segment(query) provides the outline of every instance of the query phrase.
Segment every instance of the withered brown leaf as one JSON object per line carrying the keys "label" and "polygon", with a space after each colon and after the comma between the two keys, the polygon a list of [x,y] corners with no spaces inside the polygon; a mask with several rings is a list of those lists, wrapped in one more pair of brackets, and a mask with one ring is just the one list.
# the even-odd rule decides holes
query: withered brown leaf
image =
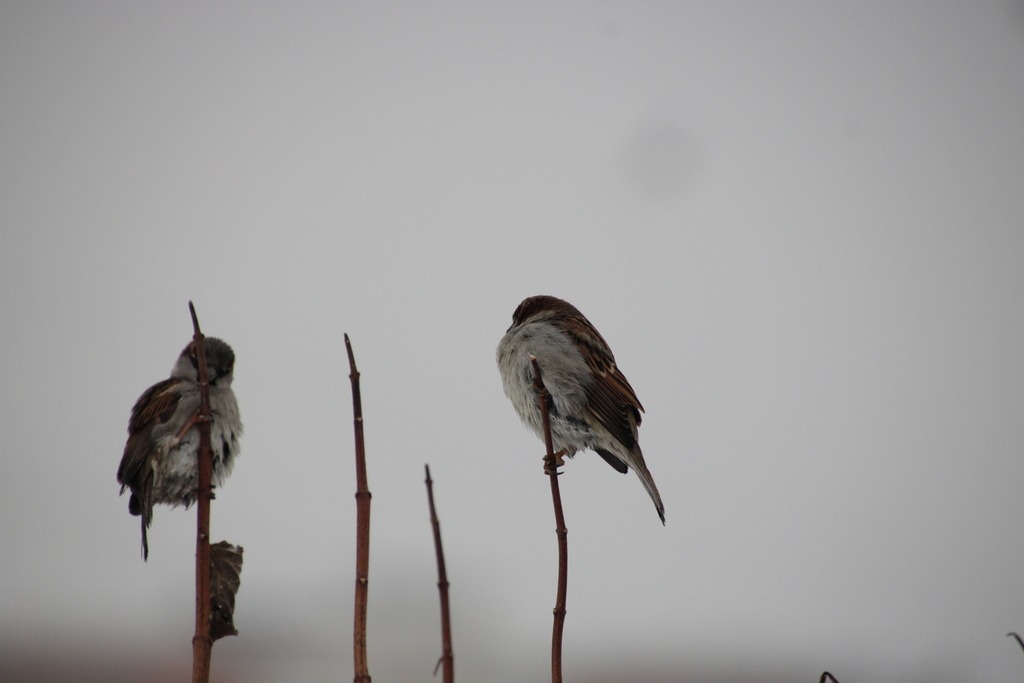
{"label": "withered brown leaf", "polygon": [[211,605],[211,637],[214,641],[227,635],[238,635],[233,623],[233,614],[235,603],[235,596],[239,588],[244,548],[232,545],[225,540],[211,545],[211,589],[210,593]]}

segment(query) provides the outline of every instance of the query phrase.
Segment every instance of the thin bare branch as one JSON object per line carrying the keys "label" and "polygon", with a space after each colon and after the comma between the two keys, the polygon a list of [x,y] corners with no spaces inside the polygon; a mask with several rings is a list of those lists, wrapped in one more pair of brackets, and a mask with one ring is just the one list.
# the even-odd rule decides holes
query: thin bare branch
{"label": "thin bare branch", "polygon": [[193,641],[193,683],[208,683],[209,679],[212,645],[213,641],[210,633],[211,619],[210,585],[211,581],[211,556],[209,536],[212,468],[211,432],[210,425],[211,417],[208,370],[205,355],[205,343],[194,307],[190,300],[189,307],[194,329],[194,345],[198,366],[201,400],[199,414],[200,445],[198,455],[197,518],[196,565],[196,623]]}
{"label": "thin bare branch", "polygon": [[564,520],[558,480],[558,467],[561,463],[560,454],[554,454],[549,417],[550,394],[544,385],[539,366],[535,357],[531,356],[531,361],[534,371],[534,389],[537,393],[541,412],[546,446],[545,465],[545,473],[549,475],[556,525],[559,555],[558,583],[552,636],[552,683],[561,683],[562,679],[561,657],[562,653],[562,637],[566,612],[567,568],[567,530]]}
{"label": "thin bare branch", "polygon": [[357,369],[349,337],[346,333],[344,337],[350,368],[354,421],[357,491],[355,495],[357,504],[357,542],[353,645],[354,649],[354,683],[370,683],[366,650],[366,633],[368,590],[368,577],[370,534],[370,512],[371,494],[368,489],[366,470],[362,409],[359,382],[360,374]]}
{"label": "thin bare branch", "polygon": [[1024,649],[1024,641],[1018,633],[1014,632],[1007,633],[1007,637],[1013,637],[1017,642],[1023,651]]}
{"label": "thin bare branch", "polygon": [[839,683],[828,671],[824,671],[821,676],[819,683],[826,683],[826,681],[830,681],[833,683]]}
{"label": "thin bare branch", "polygon": [[454,679],[450,621],[449,600],[448,592],[449,586],[447,578],[439,521],[436,512],[432,487],[433,483],[430,474],[429,465],[425,465],[425,482],[427,491],[430,515],[434,541],[438,572],[438,585],[440,597],[443,653],[439,664],[443,664],[443,683],[453,683]]}

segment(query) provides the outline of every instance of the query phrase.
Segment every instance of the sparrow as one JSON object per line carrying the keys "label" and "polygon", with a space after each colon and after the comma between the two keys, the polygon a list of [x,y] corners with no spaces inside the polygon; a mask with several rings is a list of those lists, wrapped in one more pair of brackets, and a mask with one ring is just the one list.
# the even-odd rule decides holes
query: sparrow
{"label": "sparrow", "polygon": [[549,419],[554,449],[569,457],[584,449],[593,450],[617,471],[624,474],[630,469],[635,471],[654,504],[661,521],[665,523],[664,506],[652,476],[646,466],[637,438],[643,408],[629,382],[617,367],[612,352],[603,337],[580,311],[570,303],[552,296],[533,296],[522,301],[513,313],[513,321],[497,348],[497,360],[505,394],[511,401],[521,420],[543,441],[544,435],[537,393],[533,387],[534,377],[531,356],[537,359],[545,386],[550,394]]}
{"label": "sparrow", "polygon": [[[122,493],[130,488],[129,513],[141,517],[143,560],[148,559],[147,529],[151,525],[154,504],[189,507],[194,501],[198,484],[198,471],[200,388],[195,342],[191,342],[182,351],[171,371],[170,377],[152,386],[144,392],[133,407],[128,427],[128,438],[117,474]],[[209,390],[212,419],[210,425],[213,460],[212,484],[219,487],[227,477],[239,452],[239,439],[243,430],[236,399],[231,387],[235,357],[230,345],[219,339],[206,336],[204,345],[209,381]]]}

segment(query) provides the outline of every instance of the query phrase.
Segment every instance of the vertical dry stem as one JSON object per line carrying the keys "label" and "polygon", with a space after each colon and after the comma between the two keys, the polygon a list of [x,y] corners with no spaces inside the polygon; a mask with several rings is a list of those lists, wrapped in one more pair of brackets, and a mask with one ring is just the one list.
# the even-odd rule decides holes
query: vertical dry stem
{"label": "vertical dry stem", "polygon": [[562,683],[561,657],[562,653],[562,636],[566,612],[567,568],[567,531],[564,520],[559,487],[556,455],[554,453],[550,428],[549,409],[550,395],[544,386],[539,366],[535,357],[531,356],[534,373],[534,388],[538,395],[538,400],[541,412],[546,446],[545,471],[549,476],[556,523],[556,532],[558,540],[559,559],[558,582],[552,637],[552,683]]}
{"label": "vertical dry stem", "polygon": [[356,497],[357,507],[357,534],[353,645],[354,649],[354,683],[370,683],[371,679],[368,670],[366,650],[366,631],[368,588],[368,576],[370,533],[370,509],[371,495],[368,489],[366,470],[361,397],[359,385],[360,374],[357,369],[349,338],[346,333],[344,337],[350,368],[350,377],[352,389],[354,422],[357,487]]}
{"label": "vertical dry stem", "polygon": [[451,642],[450,617],[448,591],[449,585],[447,578],[439,521],[435,509],[429,465],[425,465],[426,484],[438,571],[438,585],[440,597],[441,611],[443,655],[440,662],[443,666],[443,683],[454,683],[453,662],[453,652]]}
{"label": "vertical dry stem", "polygon": [[194,306],[190,300],[189,307],[194,329],[194,344],[198,367],[201,400],[199,416],[200,443],[198,455],[197,518],[196,563],[196,623],[193,641],[193,683],[207,683],[209,679],[212,645],[210,630],[211,602],[210,598],[211,562],[209,535],[212,468],[212,458],[210,422],[211,418],[208,369],[206,364],[204,336],[201,332]]}

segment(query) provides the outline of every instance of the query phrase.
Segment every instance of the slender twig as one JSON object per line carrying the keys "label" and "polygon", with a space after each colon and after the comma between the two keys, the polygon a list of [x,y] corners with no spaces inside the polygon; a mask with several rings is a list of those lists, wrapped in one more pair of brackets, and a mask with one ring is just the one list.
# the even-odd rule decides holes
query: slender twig
{"label": "slender twig", "polygon": [[371,494],[368,489],[366,471],[363,423],[359,382],[360,374],[357,369],[349,337],[346,333],[344,337],[349,363],[353,402],[357,487],[356,497],[357,509],[356,581],[355,588],[353,644],[354,650],[354,683],[370,683],[371,679],[368,670],[366,650],[366,633],[370,531],[370,510]]}
{"label": "slender twig", "polygon": [[425,465],[426,485],[438,572],[438,585],[440,597],[441,613],[443,654],[438,664],[443,666],[443,683],[454,683],[453,662],[453,652],[451,642],[451,634],[448,589],[449,585],[447,578],[439,521],[436,512],[434,501],[429,465]]}
{"label": "slender twig", "polygon": [[1013,637],[1017,642],[1023,651],[1024,649],[1024,641],[1018,633],[1014,632],[1007,633],[1007,637]]}
{"label": "slender twig", "polygon": [[206,361],[204,336],[201,331],[194,306],[190,300],[189,307],[194,329],[194,351],[196,355],[200,385],[200,402],[199,422],[200,442],[198,456],[197,517],[196,566],[196,623],[193,641],[193,683],[207,683],[209,679],[212,647],[213,642],[210,634],[211,614],[210,584],[211,580],[211,560],[209,535],[212,468],[211,432],[210,427],[211,415],[209,391],[209,379]]}
{"label": "slender twig", "polygon": [[559,487],[557,467],[561,464],[558,457],[554,452],[550,428],[549,411],[550,395],[544,385],[538,363],[535,357],[531,356],[531,360],[534,371],[534,389],[537,393],[541,413],[545,439],[546,453],[544,458],[545,472],[549,476],[556,523],[559,555],[558,584],[552,636],[552,683],[561,683],[562,679],[561,663],[562,647],[562,636],[566,611],[567,567],[567,531],[564,520]]}
{"label": "slender twig", "polygon": [[825,670],[820,677],[819,683],[826,683],[826,681],[831,681],[831,683],[838,683],[838,681],[834,678],[832,674]]}

